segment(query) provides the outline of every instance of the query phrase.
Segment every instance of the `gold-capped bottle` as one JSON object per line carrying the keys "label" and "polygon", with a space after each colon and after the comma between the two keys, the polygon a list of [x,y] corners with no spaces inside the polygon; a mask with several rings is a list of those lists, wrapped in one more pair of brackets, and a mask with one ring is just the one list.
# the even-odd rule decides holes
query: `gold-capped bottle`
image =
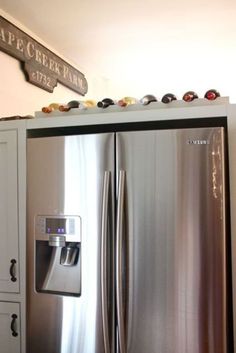
{"label": "gold-capped bottle", "polygon": [[189,102],[193,101],[193,100],[198,98],[198,95],[193,91],[187,91],[183,96],[183,98],[182,98],[185,102]]}
{"label": "gold-capped bottle", "polygon": [[81,101],[79,107],[80,110],[85,110],[89,108],[95,107],[97,104],[98,103],[94,100],[84,100],[86,101]]}
{"label": "gold-capped bottle", "polygon": [[117,102],[118,105],[122,107],[125,107],[129,105],[136,104],[138,103],[138,100],[136,98],[130,97],[125,97],[123,98]]}
{"label": "gold-capped bottle", "polygon": [[114,100],[113,100],[109,98],[105,98],[103,99],[97,103],[97,107],[102,108],[106,108],[110,106],[115,104]]}
{"label": "gold-capped bottle", "polygon": [[168,93],[163,96],[161,101],[166,104],[167,104],[177,99],[175,95],[171,93]]}
{"label": "gold-capped bottle", "polygon": [[96,107],[97,103],[95,100],[90,99],[85,101],[85,105],[89,108],[92,107],[90,108],[95,107]]}
{"label": "gold-capped bottle", "polygon": [[48,104],[50,105],[42,108],[42,112],[47,113],[51,113],[51,112],[59,109],[60,104],[56,103],[50,103],[52,104]]}
{"label": "gold-capped bottle", "polygon": [[67,112],[72,109],[74,108],[78,108],[80,104],[80,102],[76,100],[73,100],[64,105],[60,105],[59,108],[60,111],[63,112]]}
{"label": "gold-capped bottle", "polygon": [[220,93],[218,91],[214,89],[211,89],[209,90],[205,93],[204,98],[205,98],[209,100],[214,100],[218,98],[219,96],[220,98]]}
{"label": "gold-capped bottle", "polygon": [[149,94],[141,98],[140,103],[144,105],[147,105],[151,103],[152,102],[157,102],[157,98],[153,95]]}

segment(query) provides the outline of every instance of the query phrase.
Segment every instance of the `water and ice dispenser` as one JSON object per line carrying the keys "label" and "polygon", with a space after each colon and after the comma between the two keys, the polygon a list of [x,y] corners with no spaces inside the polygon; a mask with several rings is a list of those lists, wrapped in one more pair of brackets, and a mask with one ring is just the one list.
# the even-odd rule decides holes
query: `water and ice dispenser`
{"label": "water and ice dispenser", "polygon": [[81,220],[79,216],[50,216],[38,215],[35,219],[35,237],[36,265],[35,271],[36,287],[36,291],[55,294],[78,296],[81,294]]}

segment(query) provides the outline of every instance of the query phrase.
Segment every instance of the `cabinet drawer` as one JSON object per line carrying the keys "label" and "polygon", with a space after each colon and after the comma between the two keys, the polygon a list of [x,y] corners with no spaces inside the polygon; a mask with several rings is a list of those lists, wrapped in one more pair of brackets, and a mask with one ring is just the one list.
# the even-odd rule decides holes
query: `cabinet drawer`
{"label": "cabinet drawer", "polygon": [[0,349],[1,353],[21,353],[20,344],[20,307],[19,303],[0,302]]}

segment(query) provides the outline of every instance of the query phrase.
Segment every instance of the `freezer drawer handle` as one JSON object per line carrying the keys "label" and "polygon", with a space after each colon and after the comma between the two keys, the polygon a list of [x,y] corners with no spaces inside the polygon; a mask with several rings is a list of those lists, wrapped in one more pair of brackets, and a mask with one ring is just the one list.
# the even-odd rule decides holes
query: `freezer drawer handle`
{"label": "freezer drawer handle", "polygon": [[17,316],[16,314],[12,314],[11,319],[12,317],[11,326],[12,336],[17,337],[18,335],[18,334],[15,329],[15,327]]}
{"label": "freezer drawer handle", "polygon": [[118,196],[117,211],[117,218],[116,241],[116,285],[117,307],[117,313],[118,331],[119,345],[120,349],[120,353],[125,353],[126,349],[125,348],[125,339],[124,318],[123,299],[122,276],[122,250],[123,246],[122,242],[123,234],[124,212],[124,201],[125,179],[125,171],[121,170],[119,173]]}
{"label": "freezer drawer handle", "polygon": [[11,280],[12,282],[16,282],[17,280],[17,279],[15,275],[15,264],[18,262],[14,259],[11,260],[10,272]]}
{"label": "freezer drawer handle", "polygon": [[109,195],[110,175],[110,171],[105,171],[104,176],[103,186],[102,209],[102,220],[101,243],[101,286],[102,308],[102,313],[103,333],[104,341],[105,353],[110,353],[109,335],[108,314],[108,309],[107,286],[107,238],[108,234],[107,230],[108,226],[108,203]]}

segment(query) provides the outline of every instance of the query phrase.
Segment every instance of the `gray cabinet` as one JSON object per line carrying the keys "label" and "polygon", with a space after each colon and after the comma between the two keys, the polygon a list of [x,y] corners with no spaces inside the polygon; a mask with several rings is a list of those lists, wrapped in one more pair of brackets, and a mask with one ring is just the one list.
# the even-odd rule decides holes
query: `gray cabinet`
{"label": "gray cabinet", "polygon": [[25,149],[25,124],[22,122],[6,122],[0,124],[0,246],[1,251],[0,258],[0,353],[25,353],[25,267],[25,222],[26,194]]}
{"label": "gray cabinet", "polygon": [[2,248],[0,259],[0,292],[17,293],[19,292],[19,283],[18,238],[18,192],[17,188],[18,184],[17,175],[17,130],[11,130],[9,131],[0,131],[0,201],[0,228],[1,250]]}

